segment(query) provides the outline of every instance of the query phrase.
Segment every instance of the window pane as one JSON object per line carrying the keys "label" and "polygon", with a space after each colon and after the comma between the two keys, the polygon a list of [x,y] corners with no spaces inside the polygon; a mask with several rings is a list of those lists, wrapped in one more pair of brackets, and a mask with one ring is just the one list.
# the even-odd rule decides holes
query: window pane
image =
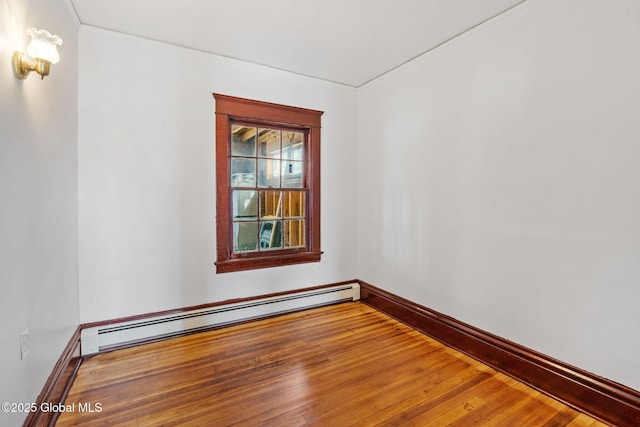
{"label": "window pane", "polygon": [[266,222],[262,222],[260,232],[260,247],[264,249],[275,249],[282,248],[282,221],[270,221]]}
{"label": "window pane", "polygon": [[304,132],[284,131],[282,133],[282,158],[288,160],[303,160],[303,144]]}
{"label": "window pane", "polygon": [[232,192],[233,220],[242,220],[257,219],[257,191],[240,190],[236,190]]}
{"label": "window pane", "polygon": [[282,193],[279,191],[260,191],[260,219],[273,219],[282,217]]}
{"label": "window pane", "polygon": [[256,128],[239,125],[232,125],[232,129],[231,156],[256,156]]}
{"label": "window pane", "polygon": [[284,216],[285,218],[296,217],[305,217],[305,193],[302,191],[285,191],[283,199]]}
{"label": "window pane", "polygon": [[233,224],[234,252],[241,252],[256,251],[258,248],[258,222],[237,222]]}
{"label": "window pane", "polygon": [[299,247],[305,245],[305,220],[288,220],[284,222],[284,247]]}
{"label": "window pane", "polygon": [[269,187],[280,188],[280,168],[281,160],[258,159],[258,187]]}
{"label": "window pane", "polygon": [[256,165],[256,159],[239,158],[231,158],[231,187],[255,187]]}
{"label": "window pane", "polygon": [[299,161],[283,161],[282,164],[282,187],[287,188],[303,188],[303,162]]}
{"label": "window pane", "polygon": [[258,157],[280,158],[280,139],[281,131],[277,130],[269,129],[259,129],[258,146]]}

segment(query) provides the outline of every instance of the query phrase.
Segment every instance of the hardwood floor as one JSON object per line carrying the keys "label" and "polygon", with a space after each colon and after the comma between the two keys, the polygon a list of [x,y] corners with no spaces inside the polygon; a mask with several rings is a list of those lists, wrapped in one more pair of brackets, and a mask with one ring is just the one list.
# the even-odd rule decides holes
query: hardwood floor
{"label": "hardwood floor", "polygon": [[[138,426],[182,425],[193,426],[261,425],[270,426],[330,425],[343,426],[397,425],[438,426],[502,425],[507,426],[599,426],[603,424],[467,357],[361,303],[354,302],[321,308],[94,356],[84,361],[65,403],[73,412],[62,413],[56,425],[60,427],[76,425],[89,426],[115,425]],[[101,412],[86,412],[90,408],[96,410],[99,403]]]}

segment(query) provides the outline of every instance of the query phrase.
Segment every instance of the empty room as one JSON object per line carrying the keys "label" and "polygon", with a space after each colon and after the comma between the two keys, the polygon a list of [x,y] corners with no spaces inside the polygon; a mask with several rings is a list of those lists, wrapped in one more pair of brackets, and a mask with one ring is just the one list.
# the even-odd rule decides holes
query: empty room
{"label": "empty room", "polygon": [[351,0],[339,1],[0,0],[0,426],[95,425],[422,425],[640,426],[640,2],[633,0]]}

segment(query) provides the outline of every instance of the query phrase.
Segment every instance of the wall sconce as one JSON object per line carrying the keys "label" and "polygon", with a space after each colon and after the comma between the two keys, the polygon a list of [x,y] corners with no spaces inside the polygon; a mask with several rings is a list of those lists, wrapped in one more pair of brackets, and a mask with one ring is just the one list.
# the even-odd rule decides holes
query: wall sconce
{"label": "wall sconce", "polygon": [[34,27],[27,29],[27,33],[32,39],[27,49],[27,53],[33,60],[27,57],[23,52],[15,51],[13,55],[13,68],[18,79],[25,80],[31,71],[35,71],[43,78],[49,74],[51,65],[59,62],[59,55],[55,46],[62,44],[62,39],[56,35],[51,35],[47,30],[36,30]]}

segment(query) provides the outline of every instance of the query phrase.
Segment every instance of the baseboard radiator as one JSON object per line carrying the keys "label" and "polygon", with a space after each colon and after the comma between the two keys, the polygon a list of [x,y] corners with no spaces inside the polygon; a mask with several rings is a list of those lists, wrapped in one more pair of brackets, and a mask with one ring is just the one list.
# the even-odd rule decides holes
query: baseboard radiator
{"label": "baseboard radiator", "polygon": [[83,356],[130,346],[140,343],[150,342],[244,322],[312,308],[360,299],[360,286],[357,282],[349,283],[274,296],[192,310],[183,311],[167,315],[158,315],[132,321],[119,322],[82,329],[81,346]]}

